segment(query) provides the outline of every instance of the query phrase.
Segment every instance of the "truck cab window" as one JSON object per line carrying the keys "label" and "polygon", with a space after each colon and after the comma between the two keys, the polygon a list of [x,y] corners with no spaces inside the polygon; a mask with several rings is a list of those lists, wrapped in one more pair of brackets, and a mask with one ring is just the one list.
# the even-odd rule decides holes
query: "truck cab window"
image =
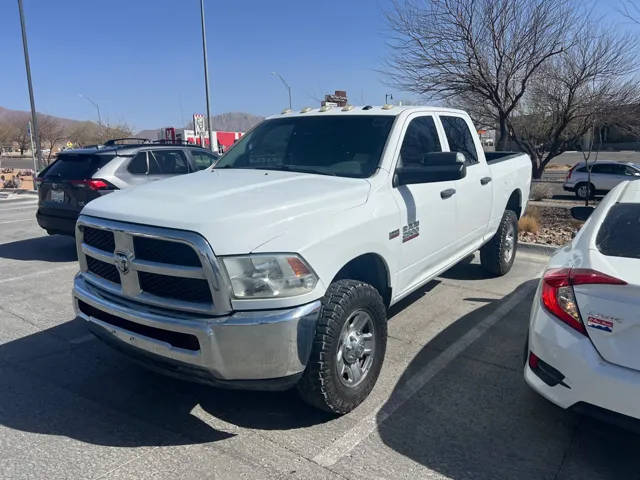
{"label": "truck cab window", "polygon": [[442,150],[433,117],[429,116],[424,116],[413,119],[410,123],[406,131],[400,151],[399,166],[422,165],[425,153],[437,152],[441,152]]}
{"label": "truck cab window", "polygon": [[477,164],[478,160],[476,148],[471,131],[470,131],[466,121],[462,117],[446,116],[440,117],[449,145],[450,151],[455,152],[460,152],[464,154],[466,158],[466,164],[469,166]]}

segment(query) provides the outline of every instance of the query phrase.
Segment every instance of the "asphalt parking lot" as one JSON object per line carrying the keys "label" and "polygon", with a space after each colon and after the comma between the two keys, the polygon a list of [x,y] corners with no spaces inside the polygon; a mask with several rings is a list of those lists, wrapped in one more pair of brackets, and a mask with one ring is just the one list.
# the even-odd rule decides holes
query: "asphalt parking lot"
{"label": "asphalt parking lot", "polygon": [[558,409],[532,392],[522,380],[522,352],[531,300],[546,258],[521,251],[511,273],[500,279],[487,278],[474,258],[459,264],[391,310],[387,356],[381,377],[370,398],[351,414],[338,418],[318,412],[302,404],[293,393],[254,393],[223,391],[171,379],[149,372],[109,349],[89,334],[82,323],[74,319],[69,296],[76,258],[73,239],[58,236],[48,237],[37,226],[33,201],[0,203],[0,479],[47,478],[233,479],[237,478],[360,479],[450,478],[455,479],[623,479],[640,478],[639,436],[627,430]]}

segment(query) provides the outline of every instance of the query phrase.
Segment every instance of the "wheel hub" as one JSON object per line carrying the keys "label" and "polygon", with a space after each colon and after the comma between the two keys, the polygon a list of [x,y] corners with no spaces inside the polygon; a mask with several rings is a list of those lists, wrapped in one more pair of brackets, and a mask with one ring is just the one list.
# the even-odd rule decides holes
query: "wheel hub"
{"label": "wheel hub", "polygon": [[345,343],[343,355],[345,362],[351,364],[362,358],[364,354],[365,348],[363,336],[357,332],[352,332],[348,337]]}

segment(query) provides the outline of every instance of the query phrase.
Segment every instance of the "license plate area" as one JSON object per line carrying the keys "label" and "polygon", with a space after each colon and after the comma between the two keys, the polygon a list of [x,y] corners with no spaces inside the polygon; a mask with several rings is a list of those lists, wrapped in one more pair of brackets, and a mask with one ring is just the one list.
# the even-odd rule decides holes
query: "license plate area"
{"label": "license plate area", "polygon": [[52,202],[60,203],[64,203],[65,198],[65,194],[63,190],[51,190],[51,193],[50,198]]}

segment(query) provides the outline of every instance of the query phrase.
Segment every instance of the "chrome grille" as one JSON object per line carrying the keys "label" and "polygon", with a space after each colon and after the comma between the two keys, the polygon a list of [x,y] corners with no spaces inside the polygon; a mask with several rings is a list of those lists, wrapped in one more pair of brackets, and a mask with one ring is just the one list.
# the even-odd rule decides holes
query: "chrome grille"
{"label": "chrome grille", "polygon": [[154,306],[177,310],[222,315],[230,312],[230,288],[221,275],[218,262],[206,240],[196,233],[155,227],[151,227],[81,216],[77,223],[76,238],[80,268],[87,281],[111,294],[118,295]]}

